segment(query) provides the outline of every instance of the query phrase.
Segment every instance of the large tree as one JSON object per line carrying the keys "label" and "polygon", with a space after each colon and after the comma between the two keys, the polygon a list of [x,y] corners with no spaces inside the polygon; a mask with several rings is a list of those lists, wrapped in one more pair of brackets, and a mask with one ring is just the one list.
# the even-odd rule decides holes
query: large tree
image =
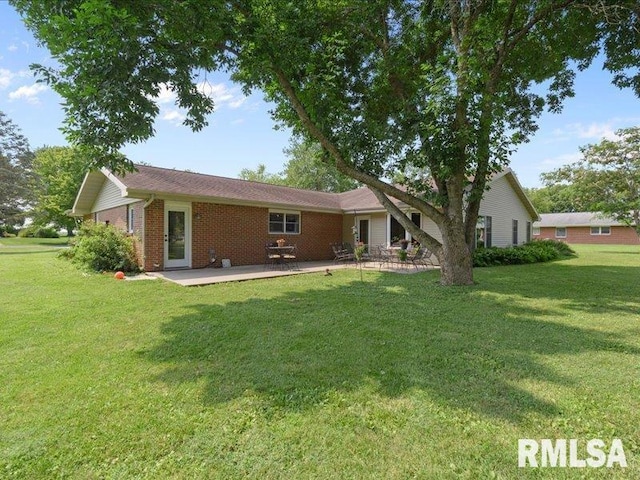
{"label": "large tree", "polygon": [[[38,70],[65,99],[67,112],[66,130],[70,141],[97,147],[97,163],[120,169],[129,165],[109,159],[125,143],[142,141],[153,135],[153,121],[158,113],[157,97],[163,85],[176,93],[178,104],[188,110],[185,123],[195,129],[203,128],[214,104],[198,85],[208,71],[226,70],[247,89],[261,89],[274,104],[274,119],[319,143],[339,171],[368,186],[385,207],[413,237],[430,248],[439,259],[443,284],[469,284],[473,282],[471,254],[479,207],[489,176],[506,166],[512,150],[536,131],[536,120],[545,107],[557,113],[565,97],[571,95],[575,71],[586,68],[603,47],[607,51],[607,68],[616,73],[615,82],[640,90],[638,76],[640,8],[635,0],[608,1],[594,0],[211,0],[156,0],[148,3],[135,0],[12,0],[36,36],[47,45],[62,68]],[[396,198],[433,220],[440,230],[441,240],[418,228],[389,198]],[[408,177],[401,186],[385,181],[398,171],[429,171],[430,182]]]}
{"label": "large tree", "polygon": [[0,112],[0,235],[6,227],[14,227],[23,223],[27,207],[32,196],[32,191],[29,187],[32,176],[32,164],[33,154],[30,149],[28,141],[20,132],[19,128],[2,112]]}
{"label": "large tree", "polygon": [[634,226],[640,236],[640,126],[617,130],[618,140],[603,140],[599,143],[581,148],[583,158],[579,161],[542,175],[547,186],[567,185],[572,189],[576,203],[584,210],[600,212],[628,225]]}
{"label": "large tree", "polygon": [[298,188],[320,191],[338,193],[354,189],[359,186],[357,181],[341,173],[328,159],[324,159],[326,152],[319,143],[294,137],[284,152],[288,159],[285,164],[282,174],[286,185]]}
{"label": "large tree", "polygon": [[525,188],[525,193],[534,206],[538,213],[565,213],[570,212],[583,211],[584,209],[579,199],[573,186],[565,183],[559,183],[551,182],[543,187],[537,188]]}
{"label": "large tree", "polygon": [[242,169],[239,174],[238,177],[245,180],[257,182],[273,184],[280,185],[284,185],[284,180],[281,175],[277,174],[273,174],[266,171],[266,164],[259,164],[255,170],[247,168]]}
{"label": "large tree", "polygon": [[249,169],[242,169],[239,175],[242,179],[317,191],[338,193],[357,188],[358,182],[338,171],[335,166],[322,158],[326,153],[317,142],[306,141],[298,137],[293,137],[284,152],[287,157],[284,167],[284,171],[275,174],[267,173],[265,164],[259,164],[255,170]]}
{"label": "large tree", "polygon": [[71,147],[44,147],[36,150],[33,163],[34,179],[33,185],[34,195],[34,203],[32,213],[35,224],[47,225],[53,222],[57,227],[66,229],[69,236],[73,235],[73,230],[76,226],[76,220],[66,213],[73,207],[74,201],[90,162],[86,155],[79,150]]}

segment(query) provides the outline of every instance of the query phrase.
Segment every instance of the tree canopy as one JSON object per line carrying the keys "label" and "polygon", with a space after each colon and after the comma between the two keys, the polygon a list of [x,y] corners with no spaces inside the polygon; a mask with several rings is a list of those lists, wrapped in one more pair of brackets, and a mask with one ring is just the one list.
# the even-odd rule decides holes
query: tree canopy
{"label": "tree canopy", "polygon": [[70,236],[76,225],[76,220],[65,213],[71,209],[85,174],[89,168],[90,160],[80,150],[69,147],[44,147],[36,150],[33,165],[34,174],[33,189],[35,198],[32,213],[35,224],[46,225],[53,223],[59,228],[65,228]]}
{"label": "tree canopy", "polygon": [[243,169],[238,176],[243,179],[287,186],[296,188],[328,192],[342,192],[358,188],[358,182],[339,172],[336,167],[322,158],[325,153],[319,144],[294,137],[290,140],[290,146],[283,151],[288,158],[284,166],[284,171],[276,174],[267,173],[265,164],[259,164],[255,170]]}
{"label": "tree canopy", "polygon": [[[153,2],[92,0],[11,0],[31,28],[62,66],[58,69],[38,67],[40,74],[66,99],[66,132],[71,141],[96,148],[96,163],[120,170],[132,165],[112,157],[123,144],[145,140],[154,134],[153,121],[158,113],[157,96],[163,86],[176,93],[178,105],[187,109],[185,124],[198,131],[215,105],[201,86],[210,70],[225,70],[247,90],[260,89],[274,105],[273,119],[323,146],[326,160],[341,172],[369,187],[376,197],[409,233],[439,258],[443,284],[469,284],[473,282],[471,255],[479,207],[489,176],[507,166],[510,153],[536,131],[536,120],[545,108],[558,113],[565,98],[571,95],[575,72],[586,68],[603,49],[616,84],[640,91],[639,7],[636,0],[603,1],[597,0],[428,0],[295,0],[191,1],[157,0]],[[440,235],[435,237],[412,222],[390,199],[391,196],[427,217],[437,225]],[[427,169],[431,182],[408,177],[400,187],[388,181],[396,172]]]}
{"label": "tree canopy", "polygon": [[634,226],[640,235],[640,126],[617,130],[618,140],[603,140],[599,143],[581,148],[583,158],[579,161],[542,175],[543,179],[548,186],[569,186],[572,190],[575,204],[583,210],[600,212],[628,225]]}
{"label": "tree canopy", "polygon": [[23,224],[25,212],[31,199],[31,190],[29,186],[32,176],[32,164],[33,154],[30,149],[28,141],[20,132],[19,128],[2,112],[0,112],[0,225],[2,229]]}
{"label": "tree canopy", "polygon": [[550,183],[545,186],[538,188],[525,188],[525,193],[532,203],[538,213],[566,213],[571,212],[584,211],[585,207],[580,204],[578,199],[575,194],[575,190],[572,185],[557,183]]}
{"label": "tree canopy", "polygon": [[255,170],[247,168],[242,169],[239,174],[238,177],[245,180],[257,182],[273,184],[280,185],[284,185],[284,180],[281,175],[267,172],[266,169],[267,168],[265,164],[259,164]]}

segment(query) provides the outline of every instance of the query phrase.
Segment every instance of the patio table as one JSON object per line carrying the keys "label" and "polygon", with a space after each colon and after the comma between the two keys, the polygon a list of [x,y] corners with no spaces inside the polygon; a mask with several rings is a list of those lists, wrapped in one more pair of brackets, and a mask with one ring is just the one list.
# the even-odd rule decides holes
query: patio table
{"label": "patio table", "polygon": [[285,246],[271,246],[267,247],[268,253],[278,256],[278,265],[282,268],[286,267],[290,268],[289,262],[285,261],[291,256],[295,254],[295,246],[291,245]]}

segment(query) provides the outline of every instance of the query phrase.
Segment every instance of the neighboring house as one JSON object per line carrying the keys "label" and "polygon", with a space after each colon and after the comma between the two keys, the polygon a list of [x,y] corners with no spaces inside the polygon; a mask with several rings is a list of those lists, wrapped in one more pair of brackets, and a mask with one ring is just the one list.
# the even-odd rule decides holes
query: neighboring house
{"label": "neighboring house", "polygon": [[572,244],[616,244],[635,245],[640,243],[636,230],[609,217],[604,216],[596,212],[574,212],[570,213],[556,213],[540,214],[540,220],[533,225],[533,238],[560,240]]}
{"label": "neighboring house", "polygon": [[[234,266],[263,263],[265,244],[284,237],[290,244],[297,244],[301,261],[333,259],[330,243],[360,241],[372,245],[390,245],[402,238],[411,238],[400,224],[384,210],[370,190],[363,188],[338,194],[303,190],[268,184],[141,165],[137,165],[137,171],[123,176],[114,174],[105,169],[86,174],[71,213],[98,222],[106,222],[126,230],[137,238],[141,266],[148,271],[176,268],[199,268],[209,266],[211,248],[216,250],[216,266],[223,259],[229,259]],[[512,171],[508,169],[493,177],[481,205],[477,233],[477,245],[504,246],[523,243],[531,239],[532,223],[538,216]],[[436,238],[441,239],[436,224],[402,203],[396,202],[414,222]]]}

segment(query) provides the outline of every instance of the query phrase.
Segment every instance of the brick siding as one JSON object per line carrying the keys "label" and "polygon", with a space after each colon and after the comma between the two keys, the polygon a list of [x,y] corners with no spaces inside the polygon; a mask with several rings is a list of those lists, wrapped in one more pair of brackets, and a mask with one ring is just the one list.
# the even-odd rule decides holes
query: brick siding
{"label": "brick siding", "polygon": [[230,259],[232,265],[249,265],[264,263],[264,247],[267,242],[274,242],[280,238],[285,238],[288,244],[297,244],[299,261],[324,260],[333,258],[330,243],[342,240],[342,215],[301,211],[301,233],[297,235],[268,235],[268,209],[259,207],[224,205],[199,202],[193,202],[192,207],[193,222],[192,227],[193,242],[192,247],[192,264],[195,269],[209,265],[209,249],[214,248],[216,252],[216,266],[221,266],[221,259]]}
{"label": "brick siding", "polygon": [[[267,242],[274,242],[280,238],[285,238],[288,244],[297,244],[299,261],[328,260],[333,259],[333,254],[329,244],[342,241],[342,214],[337,214],[301,211],[301,233],[296,235],[279,234],[271,236],[268,232],[269,209],[260,207],[225,205],[200,202],[192,202],[192,268],[201,268],[209,265],[209,251],[212,247],[216,252],[215,266],[221,266],[221,259],[230,259],[232,265],[249,265],[262,264],[264,260],[264,247]],[[146,271],[159,271],[164,269],[164,215],[165,201],[156,199],[143,211],[143,201],[130,205],[134,209],[134,235],[143,240],[137,244],[140,263]],[[127,230],[127,207],[123,206],[95,213],[97,220],[102,222],[109,220],[109,224]]]}
{"label": "brick siding", "polygon": [[127,205],[100,211],[95,213],[95,219],[96,223],[103,223],[107,222],[111,225],[116,227],[124,231],[128,230],[127,229]]}
{"label": "brick siding", "polygon": [[611,235],[591,235],[590,227],[566,227],[566,238],[556,237],[556,227],[540,227],[540,235],[533,235],[532,239],[551,239],[560,240],[570,244],[604,244],[635,245],[640,244],[638,236],[633,228],[621,226],[611,226]]}
{"label": "brick siding", "polygon": [[147,271],[156,271],[164,269],[164,200],[155,200],[145,209],[144,220],[144,269]]}

